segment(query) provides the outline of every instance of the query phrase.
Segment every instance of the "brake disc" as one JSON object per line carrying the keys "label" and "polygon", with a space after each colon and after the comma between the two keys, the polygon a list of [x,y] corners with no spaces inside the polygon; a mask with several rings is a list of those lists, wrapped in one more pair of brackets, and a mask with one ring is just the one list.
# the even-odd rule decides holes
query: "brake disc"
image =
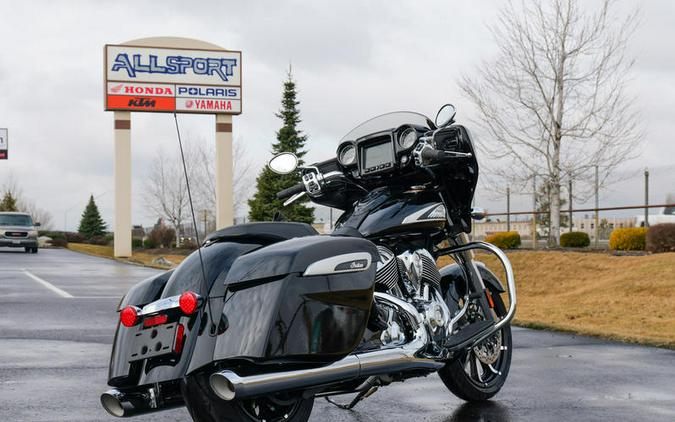
{"label": "brake disc", "polygon": [[483,363],[487,365],[493,364],[499,359],[501,351],[502,341],[502,335],[500,330],[492,336],[473,348],[473,350],[477,358]]}

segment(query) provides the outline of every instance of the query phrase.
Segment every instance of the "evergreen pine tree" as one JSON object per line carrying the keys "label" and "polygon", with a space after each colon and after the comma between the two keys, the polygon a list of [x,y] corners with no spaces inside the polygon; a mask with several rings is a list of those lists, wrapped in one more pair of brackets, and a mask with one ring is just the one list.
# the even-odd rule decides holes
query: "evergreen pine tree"
{"label": "evergreen pine tree", "polygon": [[[253,198],[249,200],[250,212],[249,217],[251,221],[271,221],[276,211],[280,211],[288,221],[314,223],[314,209],[303,204],[309,200],[305,197],[283,208],[283,200],[276,199],[276,193],[301,182],[300,176],[295,172],[285,175],[280,175],[273,172],[266,166],[257,178],[257,189]],[[272,153],[275,155],[282,152],[293,152],[297,157],[302,165],[302,158],[307,152],[303,150],[307,138],[297,127],[301,120],[298,108],[299,102],[297,98],[296,85],[289,68],[287,80],[283,84],[282,109],[275,115],[283,121],[283,127],[276,133],[277,141],[272,146]]]}
{"label": "evergreen pine tree", "polygon": [[10,212],[14,212],[18,211],[16,199],[12,194],[12,192],[8,190],[5,193],[0,204],[0,211]]}
{"label": "evergreen pine tree", "polygon": [[90,239],[96,236],[101,236],[105,234],[106,228],[106,224],[102,219],[97,206],[92,195],[91,195],[88,203],[83,213],[78,230],[79,233],[83,235],[86,239]]}

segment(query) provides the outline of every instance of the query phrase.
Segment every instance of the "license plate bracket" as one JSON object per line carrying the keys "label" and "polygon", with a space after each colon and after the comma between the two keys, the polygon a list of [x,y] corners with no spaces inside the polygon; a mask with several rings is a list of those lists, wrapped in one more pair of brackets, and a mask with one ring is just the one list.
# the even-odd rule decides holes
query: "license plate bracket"
{"label": "license plate bracket", "polygon": [[135,334],[133,348],[128,362],[131,362],[166,355],[173,353],[173,348],[175,344],[176,335],[178,323],[171,323],[143,329]]}

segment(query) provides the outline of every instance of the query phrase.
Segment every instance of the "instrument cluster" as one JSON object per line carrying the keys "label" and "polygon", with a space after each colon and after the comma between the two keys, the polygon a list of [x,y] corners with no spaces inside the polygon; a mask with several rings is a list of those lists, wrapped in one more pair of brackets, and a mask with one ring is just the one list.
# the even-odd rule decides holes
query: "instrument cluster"
{"label": "instrument cluster", "polygon": [[407,165],[410,161],[410,153],[418,141],[421,134],[420,130],[411,125],[405,125],[393,130],[371,134],[353,141],[345,141],[338,146],[337,153],[337,158],[340,165],[347,170],[355,170],[354,173],[360,176],[366,176],[389,172]]}

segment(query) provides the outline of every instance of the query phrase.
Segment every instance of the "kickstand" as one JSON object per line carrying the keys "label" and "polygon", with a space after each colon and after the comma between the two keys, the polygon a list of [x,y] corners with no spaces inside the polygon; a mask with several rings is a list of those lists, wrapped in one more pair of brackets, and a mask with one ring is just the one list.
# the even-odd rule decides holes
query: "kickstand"
{"label": "kickstand", "polygon": [[354,408],[358,403],[367,398],[376,392],[380,387],[376,385],[378,381],[377,377],[370,377],[356,390],[360,392],[357,395],[348,405],[335,402],[328,396],[325,397],[326,400],[337,407],[346,410],[350,410]]}

